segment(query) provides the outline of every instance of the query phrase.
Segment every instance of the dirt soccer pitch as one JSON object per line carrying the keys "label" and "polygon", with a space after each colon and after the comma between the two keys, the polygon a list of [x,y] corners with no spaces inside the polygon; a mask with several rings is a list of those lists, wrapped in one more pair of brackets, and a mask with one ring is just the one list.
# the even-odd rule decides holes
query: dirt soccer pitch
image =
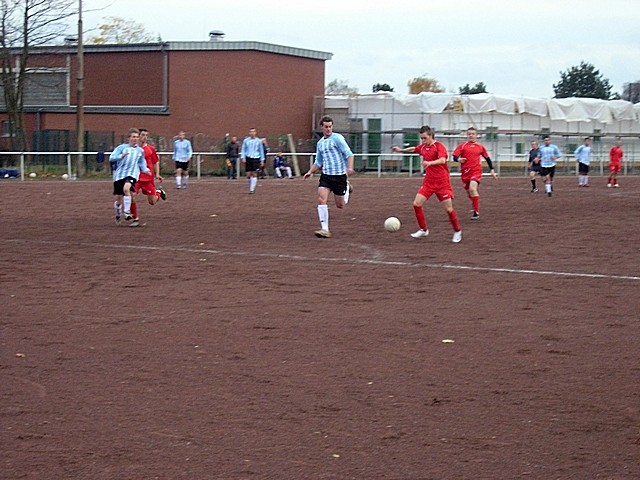
{"label": "dirt soccer pitch", "polygon": [[[592,177],[590,188],[577,188],[577,178],[557,178],[554,196],[530,192],[526,178],[483,179],[480,221],[469,221],[470,203],[455,177],[456,205],[463,227],[463,242],[453,245],[447,216],[434,197],[425,204],[431,236],[417,240],[408,236],[416,227],[411,202],[422,178],[372,178],[355,175],[352,201],[344,212],[330,207],[332,239],[317,239],[316,180],[260,180],[256,195],[249,195],[246,180],[202,180],[179,192],[167,178],[168,202],[140,206],[142,228],[113,225],[111,182],[71,181],[0,181],[1,218],[0,239],[0,479],[516,479],[640,479],[640,177],[621,178],[621,189],[606,188],[606,178]],[[393,214],[404,223],[398,233],[383,231],[383,220]]]}

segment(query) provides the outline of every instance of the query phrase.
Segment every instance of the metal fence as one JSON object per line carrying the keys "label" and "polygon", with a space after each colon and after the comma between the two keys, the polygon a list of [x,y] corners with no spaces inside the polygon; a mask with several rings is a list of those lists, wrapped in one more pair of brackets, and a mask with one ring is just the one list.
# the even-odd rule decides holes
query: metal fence
{"label": "metal fence", "polygon": [[[53,179],[101,178],[111,178],[109,159],[110,152],[3,152],[0,156],[0,178],[19,178],[23,180],[30,177]],[[407,176],[422,175],[423,171],[419,154],[356,154],[354,163],[356,171],[363,174],[377,175],[378,177],[394,175]],[[227,172],[226,157],[225,153],[195,152],[189,169],[195,178],[226,176]],[[494,159],[494,166],[499,176],[526,176],[528,169],[528,154],[515,155],[511,154],[503,154]],[[305,174],[316,157],[310,153],[286,154],[293,169],[298,174]],[[609,154],[597,154],[591,157],[591,175],[608,175]],[[573,156],[565,155],[557,162],[556,175],[577,175],[577,163]],[[640,157],[636,156],[624,157],[621,175],[640,175]],[[170,175],[174,172],[174,163],[171,152],[159,152],[161,174]],[[266,170],[268,175],[274,176],[273,165],[273,154],[267,157]],[[459,165],[453,161],[449,163],[452,175],[459,175]],[[238,161],[237,171],[240,175],[244,174],[242,164]],[[78,159],[82,170],[78,172]]]}

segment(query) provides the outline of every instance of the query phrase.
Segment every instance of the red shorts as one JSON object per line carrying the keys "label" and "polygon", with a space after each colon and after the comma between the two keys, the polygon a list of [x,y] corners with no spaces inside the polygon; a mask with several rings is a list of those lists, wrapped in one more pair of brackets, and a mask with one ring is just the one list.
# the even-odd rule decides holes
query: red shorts
{"label": "red shorts", "polygon": [[610,163],[609,167],[609,171],[612,173],[619,173],[621,170],[621,164],[619,163]]}
{"label": "red shorts", "polygon": [[482,169],[476,169],[474,168],[470,169],[466,169],[462,168],[461,175],[461,180],[465,189],[468,190],[471,181],[475,181],[479,184],[481,182],[482,174]]}
{"label": "red shorts", "polygon": [[156,189],[155,184],[153,179],[149,180],[144,180],[140,179],[135,185],[135,193],[139,193],[141,190],[144,195],[156,195]]}
{"label": "red shorts", "polygon": [[441,201],[454,198],[454,194],[450,182],[439,184],[431,185],[433,184],[423,184],[417,193],[428,199],[431,195],[435,194],[440,202]]}

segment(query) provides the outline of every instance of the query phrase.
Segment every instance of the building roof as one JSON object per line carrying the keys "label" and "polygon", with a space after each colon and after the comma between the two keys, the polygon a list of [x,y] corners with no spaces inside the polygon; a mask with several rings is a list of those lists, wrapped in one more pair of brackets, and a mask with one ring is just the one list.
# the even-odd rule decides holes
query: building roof
{"label": "building roof", "polygon": [[[253,41],[227,41],[218,40],[214,41],[178,41],[132,44],[84,44],[83,48],[86,53],[136,52],[147,51],[210,51],[214,50],[221,51],[258,51],[321,60],[329,60],[333,57],[332,53]],[[77,51],[77,45],[32,47],[31,53],[57,53],[72,54]]]}

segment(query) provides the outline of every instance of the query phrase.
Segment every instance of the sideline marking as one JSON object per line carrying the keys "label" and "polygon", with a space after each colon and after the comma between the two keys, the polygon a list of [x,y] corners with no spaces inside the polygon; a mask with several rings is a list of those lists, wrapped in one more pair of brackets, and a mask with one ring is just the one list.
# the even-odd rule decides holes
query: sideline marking
{"label": "sideline marking", "polygon": [[599,279],[629,280],[640,281],[640,276],[600,274],[596,273],[564,272],[527,269],[470,266],[446,264],[418,263],[399,261],[368,259],[359,259],[332,257],[311,257],[287,254],[244,252],[239,252],[181,247],[165,247],[135,245],[74,242],[22,239],[7,240],[14,243],[34,243],[69,246],[75,246],[123,249],[198,253],[218,255],[248,256],[292,260],[304,262],[319,261],[356,264],[398,266],[416,268],[425,268],[459,270],[537,275]]}

